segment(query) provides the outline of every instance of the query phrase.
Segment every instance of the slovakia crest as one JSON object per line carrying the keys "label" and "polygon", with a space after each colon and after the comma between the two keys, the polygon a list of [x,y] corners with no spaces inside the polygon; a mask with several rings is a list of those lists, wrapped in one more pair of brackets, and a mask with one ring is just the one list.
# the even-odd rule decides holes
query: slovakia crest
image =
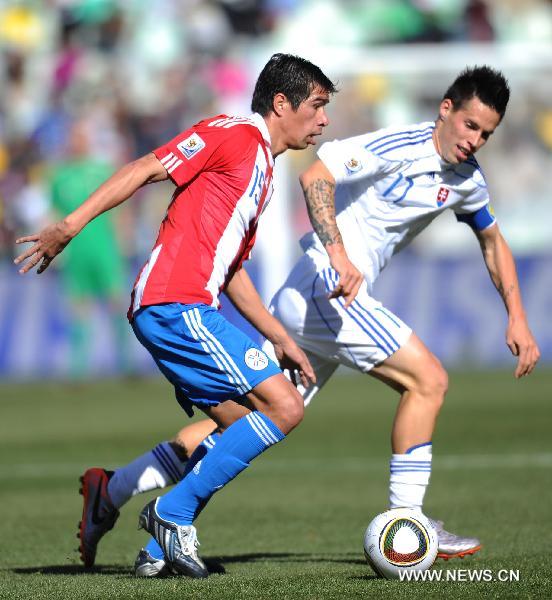
{"label": "slovakia crest", "polygon": [[449,189],[448,189],[444,187],[440,187],[437,196],[437,206],[440,207],[446,202],[449,194]]}
{"label": "slovakia crest", "polygon": [[177,147],[183,154],[187,159],[191,158],[205,147],[205,142],[197,133],[193,133],[193,134],[181,142],[177,144]]}
{"label": "slovakia crest", "polygon": [[347,169],[350,173],[354,173],[360,171],[362,168],[362,164],[360,160],[353,158],[352,158],[346,162],[345,165]]}

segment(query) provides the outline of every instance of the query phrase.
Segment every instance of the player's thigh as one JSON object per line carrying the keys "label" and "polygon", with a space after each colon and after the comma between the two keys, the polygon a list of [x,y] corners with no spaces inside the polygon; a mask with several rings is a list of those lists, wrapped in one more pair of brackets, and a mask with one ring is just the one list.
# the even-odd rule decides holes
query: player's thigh
{"label": "player's thigh", "polygon": [[260,382],[240,399],[239,404],[232,401],[226,401],[216,404],[207,405],[205,404],[199,405],[200,409],[223,430],[230,426],[235,421],[253,411],[260,411],[265,415],[285,434],[289,433],[303,418],[304,407],[302,397],[290,381],[280,372]]}
{"label": "player's thigh", "polygon": [[406,390],[415,390],[434,393],[445,393],[448,385],[448,380],[446,372],[438,359],[425,345],[413,331],[407,342],[392,355],[373,368],[370,374],[386,383],[401,393]]}

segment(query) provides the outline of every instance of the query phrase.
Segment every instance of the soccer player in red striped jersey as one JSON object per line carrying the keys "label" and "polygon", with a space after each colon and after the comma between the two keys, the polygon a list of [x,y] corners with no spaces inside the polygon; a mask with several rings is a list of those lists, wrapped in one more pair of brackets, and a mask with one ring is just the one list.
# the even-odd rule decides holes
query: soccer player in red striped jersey
{"label": "soccer player in red striped jersey", "polygon": [[[171,178],[176,187],[151,254],[137,278],[128,315],[137,338],[149,351],[161,371],[174,386],[177,400],[190,416],[195,406],[226,430],[207,454],[171,491],[147,505],[140,515],[140,525],[153,536],[137,557],[135,573],[146,576],[158,563],[171,572],[200,578],[209,574],[197,552],[198,540],[193,522],[215,492],[244,470],[255,457],[282,439],[302,420],[304,407],[301,395],[280,370],[287,367],[298,371],[304,385],[316,378],[304,353],[265,307],[242,266],[254,244],[258,220],[271,197],[274,159],[288,149],[303,149],[313,144],[329,122],[324,109],[336,87],[319,68],[303,58],[277,53],[268,61],[257,80],[252,100],[253,114],[243,117],[222,115],[202,121],[161,147],[120,169],[65,218],[38,233],[20,238],[17,243],[34,242],[16,261],[24,274],[36,266],[39,274],[92,219],[129,199],[141,186]],[[87,566],[94,563],[97,542],[117,517],[110,511],[106,473],[98,469],[82,480],[85,505],[80,529],[82,558]],[[274,345],[280,367],[254,342],[218,314],[218,296],[223,289],[245,317]],[[230,399],[252,410],[231,424],[224,403]],[[347,298],[355,289],[345,281],[341,293]],[[102,511],[111,515],[104,521]]]}

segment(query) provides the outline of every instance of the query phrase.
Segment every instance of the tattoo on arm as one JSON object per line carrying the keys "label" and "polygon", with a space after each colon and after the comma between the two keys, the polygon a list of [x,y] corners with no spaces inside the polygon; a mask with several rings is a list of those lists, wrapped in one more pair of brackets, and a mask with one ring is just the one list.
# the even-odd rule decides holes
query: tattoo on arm
{"label": "tattoo on arm", "polygon": [[515,288],[514,284],[512,284],[505,290],[501,282],[498,286],[498,290],[501,296],[505,302],[512,293],[513,292]]}
{"label": "tattoo on arm", "polygon": [[310,220],[315,232],[324,246],[331,244],[343,243],[341,235],[336,224],[334,200],[335,184],[327,180],[318,179],[303,188]]}

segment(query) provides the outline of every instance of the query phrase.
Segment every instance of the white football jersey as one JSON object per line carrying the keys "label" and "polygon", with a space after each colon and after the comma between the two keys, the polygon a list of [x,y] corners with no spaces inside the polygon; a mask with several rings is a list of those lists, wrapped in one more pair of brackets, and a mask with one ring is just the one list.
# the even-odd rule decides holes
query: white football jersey
{"label": "white football jersey", "polygon": [[[336,180],[335,200],[337,220],[349,257],[363,273],[368,283],[372,283],[394,254],[406,245],[436,217],[447,208],[453,209],[460,220],[463,215],[482,215],[472,226],[482,229],[494,223],[494,218],[488,209],[489,197],[483,173],[473,156],[460,165],[453,165],[442,160],[436,151],[432,138],[435,122],[425,122],[408,126],[397,126],[350,138],[324,143],[317,154]],[[326,254],[317,236],[312,231],[301,239],[303,249]]]}

